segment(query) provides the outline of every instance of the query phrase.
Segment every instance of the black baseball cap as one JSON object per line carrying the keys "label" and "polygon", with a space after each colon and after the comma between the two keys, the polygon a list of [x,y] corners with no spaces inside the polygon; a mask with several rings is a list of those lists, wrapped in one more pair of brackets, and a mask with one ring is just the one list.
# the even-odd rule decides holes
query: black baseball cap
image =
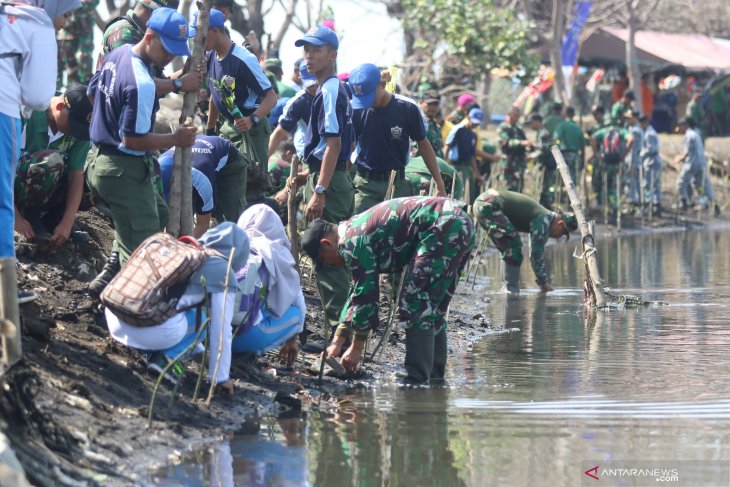
{"label": "black baseball cap", "polygon": [[69,112],[68,119],[69,128],[72,136],[81,140],[90,140],[89,130],[92,113],[92,105],[87,95],[88,86],[77,83],[73,83],[63,95],[64,103]]}
{"label": "black baseball cap", "polygon": [[334,225],[320,218],[312,221],[303,232],[301,240],[301,247],[310,258],[316,263],[318,262],[320,242],[324,237],[332,232]]}

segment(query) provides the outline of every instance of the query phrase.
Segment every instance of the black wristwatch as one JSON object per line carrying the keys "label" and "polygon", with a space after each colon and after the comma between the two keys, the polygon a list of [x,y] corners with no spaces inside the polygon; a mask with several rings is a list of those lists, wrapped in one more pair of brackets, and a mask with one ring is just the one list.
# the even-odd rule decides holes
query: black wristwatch
{"label": "black wristwatch", "polygon": [[179,93],[182,89],[183,84],[181,79],[177,78],[179,79],[176,79],[172,80],[173,86],[173,93]]}
{"label": "black wristwatch", "polygon": [[260,117],[259,117],[253,113],[250,117],[252,121],[252,123],[254,127],[259,125],[260,121]]}

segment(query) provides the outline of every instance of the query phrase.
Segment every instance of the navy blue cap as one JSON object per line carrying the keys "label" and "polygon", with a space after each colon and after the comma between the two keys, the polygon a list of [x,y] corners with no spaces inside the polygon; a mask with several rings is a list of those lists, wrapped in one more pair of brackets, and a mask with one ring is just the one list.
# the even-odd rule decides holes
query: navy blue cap
{"label": "navy blue cap", "polygon": [[187,22],[184,16],[171,8],[157,8],[152,13],[150,18],[147,23],[147,27],[158,34],[166,51],[171,54],[177,56],[189,56],[190,52],[188,48],[188,39],[189,39]]}
{"label": "navy blue cap", "polygon": [[[224,28],[225,18],[224,14],[218,10],[211,8],[209,16],[209,28],[215,28],[222,29]],[[194,14],[193,20],[189,26],[189,33],[190,37],[194,37],[196,35],[198,18],[198,13],[197,10]]]}
{"label": "navy blue cap", "polygon": [[295,47],[301,47],[306,44],[317,46],[329,45],[335,49],[339,49],[339,40],[336,33],[332,30],[322,25],[316,25],[309,30],[303,37],[295,42]]}
{"label": "navy blue cap", "polygon": [[348,82],[353,94],[352,105],[353,109],[366,109],[371,107],[375,99],[377,87],[381,81],[381,74],[379,69],[375,65],[367,63],[359,66],[350,72],[350,76]]}
{"label": "navy blue cap", "polygon": [[302,82],[302,86],[305,88],[308,88],[317,84],[318,84],[317,78],[309,72],[306,66],[306,62],[301,62],[299,65],[299,71]]}
{"label": "navy blue cap", "polygon": [[484,119],[484,115],[481,109],[477,108],[472,108],[469,112],[468,116],[471,122],[476,124],[480,124],[482,123]]}

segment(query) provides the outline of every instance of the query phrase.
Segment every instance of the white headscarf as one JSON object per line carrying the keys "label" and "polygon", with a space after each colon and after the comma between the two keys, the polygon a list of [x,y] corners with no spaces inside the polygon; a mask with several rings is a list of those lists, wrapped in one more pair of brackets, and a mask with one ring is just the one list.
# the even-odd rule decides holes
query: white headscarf
{"label": "white headscarf", "polygon": [[267,306],[274,315],[279,317],[290,307],[296,304],[301,291],[300,278],[293,258],[291,254],[291,245],[279,216],[269,206],[262,204],[258,204],[249,208],[242,214],[236,224],[248,234],[251,251],[257,253],[261,258],[269,276]]}

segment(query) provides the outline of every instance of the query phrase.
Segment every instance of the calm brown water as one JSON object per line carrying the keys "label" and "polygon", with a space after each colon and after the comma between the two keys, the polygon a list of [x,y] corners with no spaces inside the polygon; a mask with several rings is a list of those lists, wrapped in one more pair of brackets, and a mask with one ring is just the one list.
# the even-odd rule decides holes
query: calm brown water
{"label": "calm brown water", "polygon": [[[477,343],[472,350],[455,353],[450,359],[450,380],[444,388],[405,390],[384,379],[353,398],[335,413],[311,412],[306,418],[257,420],[247,433],[199,452],[184,463],[157,472],[151,481],[160,485],[389,486],[582,485],[730,485],[730,320],[728,316],[730,289],[730,230],[706,230],[615,238],[599,242],[601,271],[611,287],[649,299],[671,302],[669,306],[584,315],[581,305],[581,262],[570,257],[577,239],[548,248],[547,260],[557,291],[546,298],[538,294],[529,265],[522,265],[522,285],[529,288],[517,299],[498,294],[499,283],[487,278],[478,280],[479,310],[495,324],[520,331],[490,336]],[[648,476],[591,478],[583,472],[593,467],[666,468],[667,477]],[[490,257],[485,264],[486,276],[499,276],[499,260]]]}

